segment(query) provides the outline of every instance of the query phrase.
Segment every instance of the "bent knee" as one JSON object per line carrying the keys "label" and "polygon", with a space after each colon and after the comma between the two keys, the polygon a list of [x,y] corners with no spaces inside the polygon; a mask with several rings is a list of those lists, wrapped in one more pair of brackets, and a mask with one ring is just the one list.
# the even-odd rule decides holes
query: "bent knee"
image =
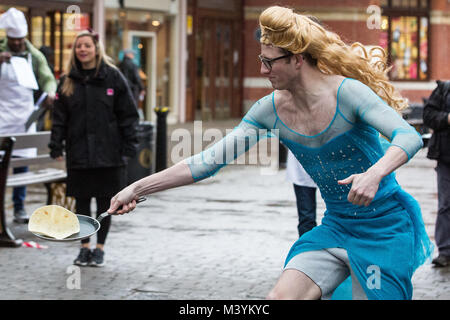
{"label": "bent knee", "polygon": [[321,298],[321,289],[307,276],[302,272],[295,270],[291,270],[287,269],[289,270],[285,270],[277,283],[271,290],[267,295],[266,299],[271,300],[315,300]]}
{"label": "bent knee", "polygon": [[268,294],[266,298],[266,300],[291,300],[286,296],[288,296],[287,294],[278,290],[272,289]]}

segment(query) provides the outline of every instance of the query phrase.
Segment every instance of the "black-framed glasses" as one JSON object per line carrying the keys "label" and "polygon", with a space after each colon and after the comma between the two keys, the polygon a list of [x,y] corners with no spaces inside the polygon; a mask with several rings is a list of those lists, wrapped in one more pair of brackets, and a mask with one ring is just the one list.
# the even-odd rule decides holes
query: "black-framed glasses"
{"label": "black-framed glasses", "polygon": [[274,61],[289,57],[293,55],[290,51],[288,54],[278,57],[270,59],[265,57],[261,55],[258,55],[259,58],[266,68],[267,68],[270,72],[272,68],[272,64]]}

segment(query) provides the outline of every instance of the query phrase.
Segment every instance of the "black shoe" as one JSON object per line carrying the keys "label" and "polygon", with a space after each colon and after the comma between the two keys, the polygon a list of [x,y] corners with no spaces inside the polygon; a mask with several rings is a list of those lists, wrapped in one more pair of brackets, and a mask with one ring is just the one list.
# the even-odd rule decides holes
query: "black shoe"
{"label": "black shoe", "polygon": [[23,208],[21,209],[15,209],[14,212],[14,217],[13,221],[16,223],[18,223],[25,224],[29,222],[29,218],[25,210]]}
{"label": "black shoe", "polygon": [[97,248],[93,250],[92,254],[92,258],[89,264],[90,266],[97,267],[101,267],[105,265],[104,258],[104,251],[98,248]]}
{"label": "black shoe", "polygon": [[432,265],[433,263],[435,267],[446,267],[450,265],[450,256],[446,256],[446,255],[439,254],[436,258],[432,260]]}
{"label": "black shoe", "polygon": [[76,265],[81,266],[87,266],[90,262],[92,258],[92,253],[90,249],[88,248],[81,248],[78,256],[74,261],[73,263]]}

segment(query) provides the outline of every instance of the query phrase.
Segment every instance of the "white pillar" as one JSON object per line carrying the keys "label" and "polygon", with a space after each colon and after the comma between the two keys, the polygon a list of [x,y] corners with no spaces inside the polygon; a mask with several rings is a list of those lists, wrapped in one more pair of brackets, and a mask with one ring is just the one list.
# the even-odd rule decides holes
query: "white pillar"
{"label": "white pillar", "polygon": [[180,39],[179,44],[180,42],[179,55],[178,53],[179,61],[180,72],[179,79],[179,94],[178,98],[179,112],[179,119],[180,123],[186,123],[186,76],[187,48],[187,20],[187,0],[180,0],[180,8],[178,16],[179,18],[179,26],[178,31]]}
{"label": "white pillar", "polygon": [[170,10],[173,17],[171,36],[172,48],[170,56],[171,63],[170,82],[171,80],[170,91],[172,109],[168,116],[168,123],[184,123],[186,118],[186,54],[186,26],[187,4],[187,0],[178,0],[173,2]]}
{"label": "white pillar", "polygon": [[94,0],[93,20],[93,24],[92,24],[94,29],[99,35],[100,40],[104,42],[105,40],[105,7],[104,0]]}

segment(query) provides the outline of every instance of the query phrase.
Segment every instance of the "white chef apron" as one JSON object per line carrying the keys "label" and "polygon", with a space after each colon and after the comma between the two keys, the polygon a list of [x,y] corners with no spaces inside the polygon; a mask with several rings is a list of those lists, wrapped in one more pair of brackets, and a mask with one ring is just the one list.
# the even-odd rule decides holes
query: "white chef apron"
{"label": "white chef apron", "polygon": [[[36,132],[36,126],[34,122],[26,132],[25,128],[25,123],[34,110],[33,90],[22,86],[18,83],[16,75],[11,63],[2,62],[1,66],[0,81],[0,134],[7,135],[18,133],[29,133]],[[29,148],[27,149],[14,150],[13,156],[26,157],[32,157],[36,156],[36,148]],[[28,61],[31,65],[31,56],[29,53],[28,57]],[[31,74],[30,76],[34,77],[34,74]]]}

